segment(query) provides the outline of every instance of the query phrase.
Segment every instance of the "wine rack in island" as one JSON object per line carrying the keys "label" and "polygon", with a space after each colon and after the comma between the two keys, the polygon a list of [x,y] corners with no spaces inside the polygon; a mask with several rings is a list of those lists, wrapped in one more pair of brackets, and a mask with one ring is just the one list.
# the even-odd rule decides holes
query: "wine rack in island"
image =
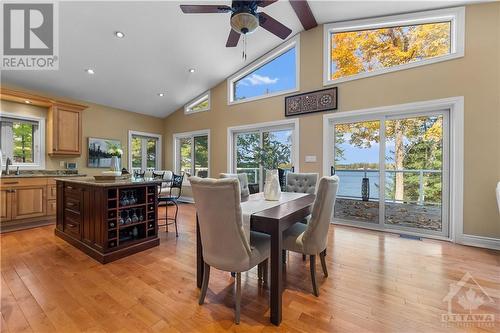
{"label": "wine rack in island", "polygon": [[57,205],[58,211],[56,229],[55,234],[62,238],[102,263],[106,263],[152,247],[159,245],[158,230],[158,181],[131,181],[118,184],[114,183],[102,183],[79,181],[74,183],[58,180]]}

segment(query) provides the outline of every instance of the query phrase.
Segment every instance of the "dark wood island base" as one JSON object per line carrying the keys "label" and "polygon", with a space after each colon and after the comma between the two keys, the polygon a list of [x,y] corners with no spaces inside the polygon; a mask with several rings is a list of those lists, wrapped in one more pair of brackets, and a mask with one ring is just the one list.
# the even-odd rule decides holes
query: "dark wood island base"
{"label": "dark wood island base", "polygon": [[130,180],[111,182],[97,182],[92,178],[66,179],[56,179],[57,185],[57,214],[55,235],[61,238],[96,260],[104,264],[159,245],[160,241],[158,237],[158,185],[162,182],[157,180]]}

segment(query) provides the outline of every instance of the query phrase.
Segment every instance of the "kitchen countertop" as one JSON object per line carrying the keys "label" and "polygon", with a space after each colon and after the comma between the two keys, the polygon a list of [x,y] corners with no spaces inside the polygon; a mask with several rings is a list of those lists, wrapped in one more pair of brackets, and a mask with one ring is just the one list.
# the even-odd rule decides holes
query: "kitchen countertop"
{"label": "kitchen countertop", "polygon": [[160,179],[147,178],[141,179],[130,178],[125,180],[107,181],[97,181],[92,177],[86,177],[84,178],[80,177],[70,178],[72,177],[58,178],[58,177],[54,180],[68,183],[72,183],[90,186],[107,187],[120,187],[133,185],[152,184],[159,184],[164,181]]}
{"label": "kitchen countertop", "polygon": [[73,177],[85,177],[88,175],[84,174],[23,174],[17,175],[13,174],[7,175],[3,174],[0,178],[0,179],[25,178],[52,178]]}

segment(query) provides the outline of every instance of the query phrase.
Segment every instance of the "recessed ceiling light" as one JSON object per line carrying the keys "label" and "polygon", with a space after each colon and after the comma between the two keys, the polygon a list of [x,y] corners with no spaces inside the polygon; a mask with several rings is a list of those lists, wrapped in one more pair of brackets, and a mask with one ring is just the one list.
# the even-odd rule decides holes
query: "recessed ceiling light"
{"label": "recessed ceiling light", "polygon": [[194,68],[190,68],[188,71],[191,73],[194,73],[195,71],[195,69]]}
{"label": "recessed ceiling light", "polygon": [[26,105],[27,104],[31,104],[32,102],[28,100],[25,100]]}
{"label": "recessed ceiling light", "polygon": [[125,34],[124,33],[120,31],[116,31],[115,34],[116,37],[119,38],[124,38],[125,36]]}
{"label": "recessed ceiling light", "polygon": [[159,97],[163,97],[164,95],[164,93],[159,93],[157,94]]}
{"label": "recessed ceiling light", "polygon": [[95,74],[94,70],[90,68],[86,69],[85,68],[85,72],[89,74]]}

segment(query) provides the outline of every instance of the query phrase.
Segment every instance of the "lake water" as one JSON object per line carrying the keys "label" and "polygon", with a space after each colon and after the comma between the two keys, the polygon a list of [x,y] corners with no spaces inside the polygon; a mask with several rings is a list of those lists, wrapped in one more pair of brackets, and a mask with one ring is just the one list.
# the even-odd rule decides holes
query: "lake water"
{"label": "lake water", "polygon": [[[336,170],[336,174],[340,180],[338,194],[340,196],[359,198],[361,198],[362,177],[364,178],[364,171],[358,171]],[[365,176],[369,179],[370,189],[370,193],[369,197],[372,199],[376,199],[379,198],[379,186],[380,182],[379,178],[379,174],[378,170],[373,172],[367,172]]]}

